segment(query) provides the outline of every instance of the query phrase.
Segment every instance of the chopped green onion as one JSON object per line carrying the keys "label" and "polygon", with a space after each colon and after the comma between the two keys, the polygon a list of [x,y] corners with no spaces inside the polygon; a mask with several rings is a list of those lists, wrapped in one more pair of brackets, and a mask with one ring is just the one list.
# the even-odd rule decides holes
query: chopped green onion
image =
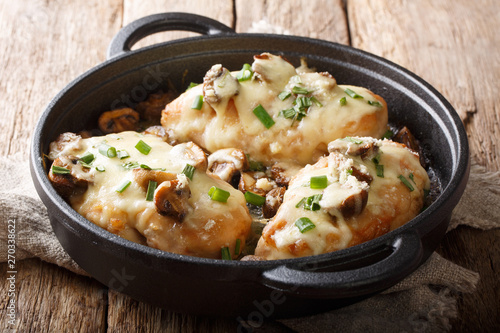
{"label": "chopped green onion", "polygon": [[380,163],[381,156],[381,152],[379,152],[376,156],[372,158],[373,163],[377,165],[378,164]]}
{"label": "chopped green onion", "polygon": [[247,191],[244,195],[245,198],[247,203],[257,206],[261,206],[265,203],[266,199],[266,198],[253,192]]}
{"label": "chopped green onion", "polygon": [[132,181],[129,180],[125,181],[116,188],[116,192],[121,193],[126,189],[128,188],[131,183],[131,182]]}
{"label": "chopped green onion", "polygon": [[328,180],[326,175],[323,175],[319,176],[314,176],[310,178],[310,188],[315,189],[321,189],[326,188],[328,184]]}
{"label": "chopped green onion", "polygon": [[89,164],[93,162],[95,158],[94,154],[93,154],[89,152],[87,153],[79,159],[82,162],[88,165]]}
{"label": "chopped green onion", "polygon": [[356,99],[360,98],[362,98],[364,97],[358,94],[352,90],[348,88],[346,90],[345,88],[345,93],[351,97],[352,98]]}
{"label": "chopped green onion", "polygon": [[292,89],[292,93],[297,94],[301,94],[306,95],[310,93],[311,92],[306,89],[302,87],[298,86],[294,86]]}
{"label": "chopped green onion", "polygon": [[148,184],[148,186],[146,196],[146,201],[153,201],[154,197],[154,193],[156,189],[157,185],[157,182],[155,181],[150,180]]}
{"label": "chopped green onion", "polygon": [[61,175],[70,174],[71,172],[70,170],[64,167],[53,165],[51,169],[53,174],[57,174]]}
{"label": "chopped green onion", "polygon": [[194,99],[191,107],[192,109],[201,110],[203,103],[203,96],[201,95],[197,95]]}
{"label": "chopped green onion", "polygon": [[414,178],[414,176],[412,172],[411,174],[410,172],[409,177],[414,184],[416,185]]}
{"label": "chopped green onion", "polygon": [[368,104],[374,106],[378,107],[382,107],[382,104],[380,102],[376,101],[368,101]]}
{"label": "chopped green onion", "polygon": [[234,253],[235,255],[239,255],[241,246],[241,240],[238,238],[236,241]]}
{"label": "chopped green onion", "polygon": [[362,144],[363,142],[364,141],[351,137],[346,137],[340,140],[346,141],[353,142],[351,143],[358,144]]}
{"label": "chopped green onion", "polygon": [[139,140],[135,147],[138,151],[145,155],[148,155],[151,150],[151,147],[146,143],[142,140]]}
{"label": "chopped green onion", "polygon": [[301,217],[295,221],[295,225],[299,230],[302,233],[304,233],[310,230],[315,228],[315,226],[314,224],[309,218],[305,217]]}
{"label": "chopped green onion", "polygon": [[353,173],[353,169],[348,169],[346,170],[347,174],[352,175]]}
{"label": "chopped green onion", "polygon": [[316,106],[321,107],[323,106],[315,96],[311,96],[310,99]]}
{"label": "chopped green onion", "polygon": [[295,102],[296,102],[297,107],[305,110],[306,109],[312,105],[311,98],[309,97],[298,97]]}
{"label": "chopped green onion", "polygon": [[382,137],[382,139],[390,139],[392,138],[394,134],[392,130],[390,130],[390,129],[386,131]]}
{"label": "chopped green onion", "polygon": [[339,102],[341,106],[345,106],[347,103],[346,97],[342,97],[339,101]]}
{"label": "chopped green onion", "polygon": [[240,82],[242,81],[246,81],[252,78],[253,74],[253,72],[250,65],[247,63],[245,63],[242,68],[237,74],[236,77]]}
{"label": "chopped green onion", "polygon": [[192,180],[195,171],[195,167],[187,163],[182,172],[182,174],[183,174],[191,180]]}
{"label": "chopped green onion", "polygon": [[230,195],[230,193],[229,192],[214,186],[212,186],[209,191],[208,194],[212,200],[226,203],[228,199]]}
{"label": "chopped green onion", "polygon": [[265,171],[265,167],[263,163],[258,161],[253,160],[251,159],[249,154],[246,154],[247,159],[249,162],[249,167],[250,171]]}
{"label": "chopped green onion", "polygon": [[384,165],[376,164],[376,175],[381,178],[384,178]]}
{"label": "chopped green onion", "polygon": [[410,192],[414,190],[413,186],[411,184],[403,175],[399,175],[398,177],[401,181],[410,191]]}
{"label": "chopped green onion", "polygon": [[257,118],[261,121],[264,126],[268,129],[274,125],[275,123],[271,116],[270,116],[261,104],[260,104],[255,108],[254,108],[253,112]]}
{"label": "chopped green onion", "polygon": [[316,211],[320,209],[321,207],[318,202],[322,199],[322,194],[317,194],[312,196],[303,198],[297,203],[295,207],[298,208],[302,207],[307,210]]}
{"label": "chopped green onion", "polygon": [[223,260],[232,260],[232,258],[228,247],[222,247],[221,250],[221,256]]}
{"label": "chopped green onion", "polygon": [[283,101],[290,97],[291,95],[291,93],[287,91],[282,91],[278,96],[279,99]]}
{"label": "chopped green onion", "polygon": [[291,108],[287,109],[280,111],[280,115],[287,119],[291,119],[295,117],[296,113],[297,113],[294,108]]}
{"label": "chopped green onion", "polygon": [[125,150],[117,150],[117,157],[120,159],[124,159],[130,157],[129,153]]}
{"label": "chopped green onion", "polygon": [[192,82],[191,82],[187,88],[186,91],[200,84]]}
{"label": "chopped green onion", "polygon": [[296,205],[295,207],[298,208],[302,206],[303,206],[307,199],[306,197],[303,197]]}
{"label": "chopped green onion", "polygon": [[121,166],[127,170],[134,169],[140,167],[139,163],[134,161],[130,161],[130,162],[123,163]]}
{"label": "chopped green onion", "polygon": [[99,147],[98,149],[101,154],[109,158],[113,158],[117,156],[116,148],[108,145],[104,143],[102,143]]}
{"label": "chopped green onion", "polygon": [[104,166],[96,166],[96,170],[100,172],[104,172],[105,170]]}

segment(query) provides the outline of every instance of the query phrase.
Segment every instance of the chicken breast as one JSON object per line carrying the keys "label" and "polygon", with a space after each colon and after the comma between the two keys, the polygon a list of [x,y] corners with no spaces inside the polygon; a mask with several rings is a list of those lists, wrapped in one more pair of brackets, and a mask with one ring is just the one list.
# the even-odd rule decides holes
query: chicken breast
{"label": "chicken breast", "polygon": [[49,176],[55,186],[77,212],[95,224],[126,239],[166,251],[186,255],[210,258],[221,258],[223,250],[236,259],[251,230],[251,218],[243,194],[225,182],[206,173],[207,161],[205,153],[197,146],[191,142],[170,146],[161,137],[133,132],[123,132],[83,139],[76,135],[63,134],[60,139],[52,144],[50,157],[54,160]]}
{"label": "chicken breast", "polygon": [[322,158],[315,164],[306,166],[291,180],[283,202],[274,218],[265,226],[254,255],[264,259],[281,259],[307,256],[330,252],[356,245],[375,238],[403,225],[417,215],[423,207],[425,196],[430,187],[430,180],[425,170],[420,164],[418,155],[403,145],[387,140],[378,140],[366,137],[350,137],[333,141],[329,146],[329,155]]}
{"label": "chicken breast", "polygon": [[269,165],[285,161],[303,165],[314,162],[327,152],[327,144],[336,139],[348,136],[371,136],[380,139],[387,129],[387,106],[383,98],[364,88],[337,84],[333,76],[328,73],[316,73],[305,65],[296,68],[280,56],[265,53],[255,57],[251,69],[248,65],[238,72],[231,72],[220,65],[215,65],[207,72],[203,83],[188,90],[166,106],[162,114],[161,122],[172,141],[181,142],[191,141],[210,152],[225,148],[235,148],[244,150],[253,160],[264,161]]}

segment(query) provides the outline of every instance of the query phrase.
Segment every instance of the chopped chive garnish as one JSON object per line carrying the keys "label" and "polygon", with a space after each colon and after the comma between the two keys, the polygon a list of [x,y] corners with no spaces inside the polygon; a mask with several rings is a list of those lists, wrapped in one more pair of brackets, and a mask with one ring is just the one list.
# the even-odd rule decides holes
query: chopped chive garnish
{"label": "chopped chive garnish", "polygon": [[192,82],[191,82],[187,88],[186,90],[188,90],[200,84]]}
{"label": "chopped chive garnish", "polygon": [[121,193],[126,189],[128,188],[131,183],[131,182],[132,181],[129,180],[125,181],[116,188],[116,192]]}
{"label": "chopped chive garnish", "polygon": [[203,103],[203,96],[201,95],[197,95],[194,99],[191,107],[192,109],[201,110]]}
{"label": "chopped chive garnish", "polygon": [[51,169],[53,174],[57,174],[61,175],[70,174],[71,172],[70,170],[64,167],[53,165]]}
{"label": "chopped chive garnish", "polygon": [[384,165],[376,164],[376,175],[381,178],[384,178]]}
{"label": "chopped chive garnish", "polygon": [[294,86],[292,89],[292,93],[297,94],[301,94],[306,95],[310,93],[311,92],[306,89],[302,87],[298,86]]}
{"label": "chopped chive garnish", "polygon": [[195,167],[187,163],[182,172],[188,178],[191,180],[192,180],[195,171]]}
{"label": "chopped chive garnish", "polygon": [[99,147],[98,149],[101,154],[109,158],[113,158],[117,156],[116,148],[108,145],[104,143],[102,143]]}
{"label": "chopped chive garnish", "polygon": [[295,207],[298,208],[302,206],[303,206],[307,199],[306,197],[303,197],[296,205]]}
{"label": "chopped chive garnish", "polygon": [[295,102],[298,108],[302,108],[306,109],[312,105],[311,98],[309,97],[298,97]]}
{"label": "chopped chive garnish", "polygon": [[410,191],[410,192],[414,190],[413,186],[411,184],[403,175],[399,175],[398,177],[401,181]]}
{"label": "chopped chive garnish", "polygon": [[[149,166],[145,164],[141,164],[137,166],[139,167],[146,170],[157,170],[164,171],[167,169],[163,168],[152,168]],[[134,163],[133,161],[132,163]]]}
{"label": "chopped chive garnish", "polygon": [[348,169],[346,170],[347,174],[352,175],[353,173],[353,169]]}
{"label": "chopped chive garnish", "polygon": [[255,108],[254,108],[253,112],[255,115],[267,129],[268,129],[274,125],[275,123],[271,116],[270,116],[261,104],[260,104]]}
{"label": "chopped chive garnish", "polygon": [[154,197],[154,193],[156,189],[157,185],[157,182],[155,181],[150,180],[148,184],[148,186],[146,196],[146,201],[153,201]]}
{"label": "chopped chive garnish", "polygon": [[342,97],[339,101],[339,102],[341,106],[345,106],[347,103],[346,97]]}
{"label": "chopped chive garnish", "polygon": [[244,195],[245,198],[247,203],[257,206],[261,206],[265,203],[266,199],[266,198],[253,192],[247,191]]}
{"label": "chopped chive garnish", "polygon": [[316,106],[321,107],[323,106],[316,97],[312,96],[311,95],[310,99]]}
{"label": "chopped chive garnish", "polygon": [[100,172],[104,172],[105,170],[104,166],[96,166],[96,170]]}
{"label": "chopped chive garnish", "polygon": [[301,217],[295,221],[295,225],[299,230],[302,233],[304,233],[310,230],[315,228],[315,226],[314,224],[309,218],[305,217]]}
{"label": "chopped chive garnish", "polygon": [[310,188],[315,189],[321,189],[326,188],[328,184],[328,180],[326,175],[323,175],[319,176],[314,176],[310,178]]}
{"label": "chopped chive garnish", "polygon": [[358,144],[362,144],[363,142],[364,141],[351,137],[346,137],[340,140],[346,141],[353,142],[351,143]]}
{"label": "chopped chive garnish", "polygon": [[381,156],[381,152],[379,152],[376,156],[372,158],[373,163],[377,165],[378,164],[380,163]]}
{"label": "chopped chive garnish", "polygon": [[78,160],[88,165],[89,164],[93,162],[95,158],[94,154],[88,152]]}
{"label": "chopped chive garnish", "polygon": [[250,171],[265,171],[266,168],[262,162],[256,161],[251,159],[249,154],[246,154],[247,159],[249,162],[249,167]]}
{"label": "chopped chive garnish", "polygon": [[411,174],[410,172],[409,177],[414,184],[416,185],[414,178],[414,176],[412,172]]}
{"label": "chopped chive garnish", "polygon": [[382,137],[382,139],[388,139],[392,138],[394,134],[392,130],[390,130],[390,129],[386,131]]}
{"label": "chopped chive garnish", "polygon": [[232,258],[230,254],[229,248],[227,247],[222,247],[221,250],[221,255],[223,260],[232,260]]}
{"label": "chopped chive garnish", "polygon": [[297,203],[295,207],[298,208],[302,207],[307,210],[316,211],[320,209],[321,207],[318,202],[322,199],[322,194],[317,194],[312,196],[303,198]]}
{"label": "chopped chive garnish", "polygon": [[140,167],[139,163],[134,161],[130,161],[130,162],[123,163],[122,166],[124,168],[128,170],[133,169]]}
{"label": "chopped chive garnish", "polygon": [[346,90],[345,88],[345,93],[351,97],[352,98],[356,99],[360,98],[362,98],[364,97],[358,94],[352,90],[348,88]]}
{"label": "chopped chive garnish", "polygon": [[291,119],[295,117],[296,113],[297,113],[294,108],[289,108],[291,109],[287,109],[280,111],[280,115],[287,119]]}
{"label": "chopped chive garnish", "polygon": [[245,63],[240,71],[237,73],[236,77],[240,82],[242,81],[246,81],[252,78],[253,74],[253,72],[250,65],[247,63]]}
{"label": "chopped chive garnish", "polygon": [[229,198],[230,194],[229,192],[214,186],[212,186],[209,191],[208,194],[212,200],[222,202],[224,203],[227,202],[228,198]]}
{"label": "chopped chive garnish", "polygon": [[241,240],[238,238],[236,241],[234,253],[235,255],[239,255],[241,246]]}
{"label": "chopped chive garnish", "polygon": [[129,153],[125,150],[117,150],[117,157],[120,159],[124,159],[130,157]]}
{"label": "chopped chive garnish", "polygon": [[151,147],[146,143],[142,140],[139,140],[135,147],[138,151],[145,155],[148,155],[151,150]]}
{"label": "chopped chive garnish", "polygon": [[378,107],[382,107],[382,104],[380,102],[376,101],[368,101],[368,104],[374,106]]}
{"label": "chopped chive garnish", "polygon": [[279,99],[283,101],[284,100],[285,100],[291,96],[291,93],[287,91],[282,91],[278,96]]}

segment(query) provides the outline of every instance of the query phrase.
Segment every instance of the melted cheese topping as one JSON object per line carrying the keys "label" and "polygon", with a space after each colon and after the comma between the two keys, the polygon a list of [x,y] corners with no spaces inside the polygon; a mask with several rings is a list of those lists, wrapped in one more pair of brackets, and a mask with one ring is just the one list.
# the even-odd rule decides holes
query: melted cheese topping
{"label": "melted cheese topping", "polygon": [[[382,141],[369,138],[359,138],[366,141],[373,140],[378,148],[379,164],[384,166],[384,177],[377,176],[376,167],[371,156],[367,158],[334,152],[318,161],[315,165],[308,165],[291,180],[290,186],[276,215],[266,226],[256,249],[255,254],[268,259],[279,259],[299,257],[324,253],[341,249],[368,241],[402,225],[417,215],[423,207],[424,191],[429,189],[430,181],[426,172],[421,166],[417,155],[402,145],[386,140]],[[355,216],[345,217],[340,208],[350,196],[363,191],[369,192],[365,208]],[[299,202],[303,199],[314,195],[322,195],[318,210],[307,210]],[[312,176],[327,176],[328,186],[323,189],[313,189],[308,185]],[[301,233],[294,221],[305,216],[314,223],[315,227],[308,231]],[[352,175],[352,166],[372,177],[371,184]],[[405,176],[413,187],[412,191],[400,181],[399,175]],[[361,199],[357,197],[358,202],[354,201],[354,207],[359,204]]]}
{"label": "melted cheese topping", "polygon": [[[383,99],[364,88],[337,84],[334,78],[329,74],[308,72],[302,69],[298,71],[289,63],[280,57],[267,54],[256,57],[252,67],[255,73],[251,80],[239,82],[235,79],[237,72],[230,73],[230,77],[222,75],[213,79],[205,77],[205,84],[191,88],[167,106],[162,115],[162,124],[168,131],[170,138],[182,142],[191,140],[211,152],[224,148],[240,148],[257,160],[269,162],[290,161],[304,165],[315,161],[326,152],[327,144],[334,139],[357,135],[364,136],[381,137],[387,129],[387,106]],[[299,121],[293,121],[280,114],[282,110],[293,108],[296,96],[282,100],[277,96],[283,91],[291,91],[295,87],[300,87],[312,92],[306,96],[313,96],[320,104],[312,103],[303,119]],[[261,104],[275,123],[270,129],[266,128],[252,111]],[[205,95],[205,102],[201,110],[191,109],[192,102],[198,95]],[[344,91],[349,88],[357,94],[360,98],[352,98]],[[220,65],[215,65],[209,73],[213,73],[220,69]],[[348,102],[344,105],[339,101],[344,98]],[[378,102],[371,106],[367,101]],[[218,94],[218,98],[212,98]]]}
{"label": "melted cheese topping", "polygon": [[[250,230],[251,220],[243,194],[222,181],[211,177],[203,171],[196,170],[191,181],[182,172],[187,163],[193,165],[194,161],[184,152],[185,148],[180,145],[172,147],[154,135],[144,135],[134,132],[122,132],[122,133],[84,139],[80,139],[78,145],[68,144],[65,149],[55,152],[54,158],[68,155],[80,157],[90,152],[95,156],[91,169],[86,171],[91,181],[83,194],[71,196],[70,201],[73,208],[79,213],[97,225],[127,239],[167,251],[183,254],[214,258],[221,258],[221,247],[227,246],[233,254],[237,239],[244,243]],[[181,222],[158,213],[154,201],[146,201],[146,191],[134,180],[134,170],[141,165],[146,165],[153,169],[161,169],[176,175],[179,187],[188,187],[190,191],[189,204],[190,208]],[[104,143],[119,150],[125,150],[131,156],[124,159],[116,157],[110,158],[99,153],[99,146]],[[208,193],[213,185],[231,193],[226,203],[211,200]],[[134,147],[140,139],[152,148],[146,156]],[[121,194],[116,190],[125,182],[131,183]],[[102,173],[96,167],[106,169]]]}

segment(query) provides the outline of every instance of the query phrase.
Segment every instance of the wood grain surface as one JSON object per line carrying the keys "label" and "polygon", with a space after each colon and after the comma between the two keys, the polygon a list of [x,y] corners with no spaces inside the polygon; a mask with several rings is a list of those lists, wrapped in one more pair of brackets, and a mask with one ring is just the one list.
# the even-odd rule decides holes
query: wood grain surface
{"label": "wood grain surface", "polygon": [[[0,155],[5,157],[18,151],[28,155],[31,134],[36,121],[52,97],[80,74],[105,60],[109,42],[122,26],[148,14],[170,11],[190,12],[215,19],[241,32],[246,32],[263,20],[290,34],[313,37],[350,45],[376,54],[398,63],[419,75],[439,90],[455,107],[466,126],[470,141],[472,158],[490,170],[500,170],[499,146],[500,88],[500,5],[497,0],[421,0],[417,1],[369,0],[298,0],[294,1],[198,0],[181,1],[165,0],[77,0],[69,1],[15,0],[0,0],[0,143]],[[35,259],[18,262],[16,283],[17,299],[17,326],[20,332],[160,332],[230,332],[236,330],[237,322],[230,318],[209,318],[176,314],[135,301],[119,293],[111,291],[91,278],[83,277]],[[481,278],[477,293],[459,295],[459,316],[452,324],[455,332],[491,332],[500,327],[500,286],[498,280],[500,269],[500,230],[486,232],[462,227],[448,234],[438,251],[456,263],[480,273]],[[158,33],[139,42],[136,48],[162,41],[195,35],[187,32]],[[0,330],[6,327],[7,284],[1,282],[0,290]],[[7,277],[7,265],[1,264],[0,277]],[[273,331],[282,331],[278,324]]]}

